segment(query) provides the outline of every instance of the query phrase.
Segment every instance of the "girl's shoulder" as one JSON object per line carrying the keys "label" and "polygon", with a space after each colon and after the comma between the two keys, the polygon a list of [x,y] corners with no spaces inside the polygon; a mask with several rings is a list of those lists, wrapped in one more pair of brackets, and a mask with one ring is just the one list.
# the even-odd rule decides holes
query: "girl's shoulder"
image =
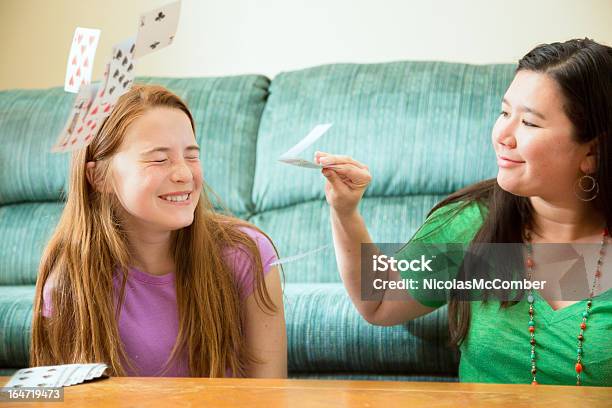
{"label": "girl's shoulder", "polygon": [[55,286],[58,273],[57,269],[53,268],[50,272],[47,278],[44,283],[42,293],[42,299],[43,303],[42,308],[42,313],[43,317],[51,317],[53,311],[52,304],[52,298]]}
{"label": "girl's shoulder", "polygon": [[[261,231],[255,227],[251,226],[239,226],[239,230],[245,233],[256,245],[260,256],[265,269],[266,264],[273,262],[272,258],[276,259],[277,257],[275,248],[271,240]],[[246,249],[242,247],[233,247],[234,252],[239,252],[243,253]]]}
{"label": "girl's shoulder", "polygon": [[[242,225],[237,227],[250,238],[255,243],[258,254],[253,254],[243,245],[225,248],[224,253],[224,258],[232,272],[240,293],[241,298],[244,299],[250,295],[253,291],[256,267],[255,262],[261,261],[262,271],[264,276],[271,271],[273,267],[272,263],[278,259],[275,247],[269,238],[255,227]],[[253,255],[258,256],[260,260],[253,258]]]}

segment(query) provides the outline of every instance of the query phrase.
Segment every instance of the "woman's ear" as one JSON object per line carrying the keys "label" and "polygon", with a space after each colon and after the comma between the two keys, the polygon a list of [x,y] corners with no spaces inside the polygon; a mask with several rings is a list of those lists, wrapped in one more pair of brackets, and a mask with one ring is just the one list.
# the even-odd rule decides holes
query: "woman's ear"
{"label": "woman's ear", "polygon": [[580,165],[580,170],[585,174],[589,175],[594,173],[597,171],[597,167],[598,147],[597,138],[596,138],[589,142],[588,143],[588,150],[586,155],[583,159]]}

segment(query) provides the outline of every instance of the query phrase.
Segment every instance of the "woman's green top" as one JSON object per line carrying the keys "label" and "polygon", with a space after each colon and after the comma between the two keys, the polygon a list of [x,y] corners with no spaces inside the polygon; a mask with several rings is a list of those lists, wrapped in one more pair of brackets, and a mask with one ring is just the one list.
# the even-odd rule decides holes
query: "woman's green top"
{"label": "woman's green top", "polygon": [[[461,354],[458,378],[463,382],[506,383],[532,383],[530,334],[528,330],[529,312],[528,301],[521,301],[507,308],[501,308],[499,301],[471,301],[471,321],[468,333],[460,348]],[[536,347],[537,381],[541,384],[576,385],[577,337],[579,333],[582,314],[586,308],[586,299],[555,311],[535,290],[534,312]],[[593,297],[591,310],[584,333],[582,356],[582,386],[612,386],[612,289]],[[464,206],[460,203],[452,203],[433,212],[411,240],[409,244],[437,244],[456,243],[469,244],[481,226],[487,211],[485,207],[475,203]],[[424,305],[436,308],[445,305],[445,301],[428,299],[423,290],[409,290],[411,296]],[[415,259],[418,246],[407,245],[395,255],[396,259]],[[419,274],[410,271],[401,273],[403,279],[414,278]],[[457,271],[441,271],[445,279]]]}

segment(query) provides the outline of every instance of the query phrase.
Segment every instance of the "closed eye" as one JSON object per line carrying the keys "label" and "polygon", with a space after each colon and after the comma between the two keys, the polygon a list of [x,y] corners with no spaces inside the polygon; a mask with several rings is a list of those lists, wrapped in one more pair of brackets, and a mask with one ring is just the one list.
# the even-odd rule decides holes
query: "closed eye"
{"label": "closed eye", "polygon": [[528,122],[524,120],[522,120],[522,122],[525,126],[538,128],[539,126],[536,125],[530,122]]}

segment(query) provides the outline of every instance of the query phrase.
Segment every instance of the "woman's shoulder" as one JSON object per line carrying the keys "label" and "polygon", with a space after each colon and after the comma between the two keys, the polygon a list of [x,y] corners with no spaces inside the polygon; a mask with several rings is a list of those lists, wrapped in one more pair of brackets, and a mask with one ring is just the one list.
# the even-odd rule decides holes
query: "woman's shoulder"
{"label": "woman's shoulder", "polygon": [[438,208],[429,215],[422,226],[418,229],[411,241],[439,243],[444,242],[449,242],[466,243],[472,240],[482,225],[486,217],[488,210],[486,206],[478,201],[457,201],[445,205]]}

